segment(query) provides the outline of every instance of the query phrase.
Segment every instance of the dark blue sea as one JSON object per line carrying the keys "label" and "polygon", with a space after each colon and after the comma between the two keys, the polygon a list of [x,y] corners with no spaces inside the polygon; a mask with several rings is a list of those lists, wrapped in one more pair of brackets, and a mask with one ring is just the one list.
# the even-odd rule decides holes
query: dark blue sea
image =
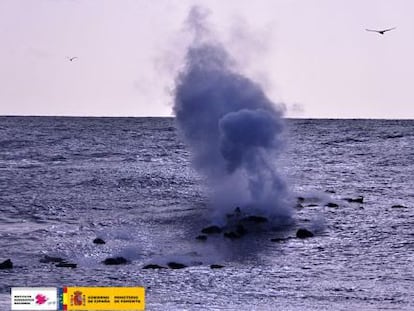
{"label": "dark blue sea", "polygon": [[[203,228],[211,223],[211,213],[203,179],[192,168],[188,149],[178,135],[172,118],[75,118],[53,117],[0,117],[0,261],[10,258],[14,264],[14,269],[0,271],[0,310],[10,309],[10,286],[145,286],[147,310],[414,310],[414,120],[325,120],[289,119],[285,121],[284,149],[275,161],[293,196],[302,197],[301,206],[292,206],[294,222],[280,230],[257,232],[242,239],[217,238],[200,241],[195,239]],[[142,269],[149,263],[164,265],[171,261],[182,263],[188,267],[181,269]],[[53,262],[41,262],[47,256],[55,256],[77,264],[76,268],[57,267]],[[107,257],[126,257],[128,264],[109,266],[102,263]],[[306,239],[295,238],[297,228],[306,228],[314,232],[316,236]],[[344,199],[363,197],[363,202],[349,202]],[[107,243],[99,245],[92,242],[97,236]],[[211,264],[223,265],[222,269],[210,269]]]}

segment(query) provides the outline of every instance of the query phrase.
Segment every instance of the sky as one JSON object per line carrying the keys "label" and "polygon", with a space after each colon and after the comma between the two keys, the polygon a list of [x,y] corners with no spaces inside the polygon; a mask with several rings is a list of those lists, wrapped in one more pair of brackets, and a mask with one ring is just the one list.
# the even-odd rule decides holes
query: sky
{"label": "sky", "polygon": [[[414,1],[409,0],[203,0],[0,0],[0,115],[122,116],[172,116],[174,79],[184,63],[184,56],[189,37],[184,22],[192,5],[202,6],[210,11],[209,25],[217,40],[223,44],[238,64],[239,71],[261,84],[266,93],[276,104],[284,105],[286,117],[317,118],[363,118],[414,119],[414,93],[413,89],[414,67]],[[382,36],[364,29],[381,29],[398,27]],[[72,62],[68,59],[77,56]]]}

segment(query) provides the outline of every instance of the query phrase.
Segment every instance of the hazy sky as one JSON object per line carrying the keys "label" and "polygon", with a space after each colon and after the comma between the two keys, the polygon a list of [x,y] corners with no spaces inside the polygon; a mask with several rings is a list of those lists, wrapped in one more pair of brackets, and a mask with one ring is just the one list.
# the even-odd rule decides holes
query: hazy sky
{"label": "hazy sky", "polygon": [[[283,102],[287,108],[287,116],[300,117],[414,118],[414,0],[237,0],[233,1],[145,0],[0,0],[0,115],[157,116],[172,115],[171,92],[175,75],[182,64],[185,47],[188,40],[183,23],[192,4],[202,5],[211,11],[210,24],[218,39],[222,41],[240,65],[240,70],[262,84],[270,98],[277,102]],[[394,26],[398,28],[383,35],[365,31],[365,28],[380,29]],[[72,63],[67,57],[78,56]]]}

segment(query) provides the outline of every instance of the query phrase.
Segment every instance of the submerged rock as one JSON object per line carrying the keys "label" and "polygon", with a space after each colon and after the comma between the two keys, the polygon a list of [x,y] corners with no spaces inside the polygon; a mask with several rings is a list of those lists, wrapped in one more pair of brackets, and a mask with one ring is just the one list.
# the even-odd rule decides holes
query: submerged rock
{"label": "submerged rock", "polygon": [[248,232],[245,228],[244,226],[239,224],[239,225],[236,226],[236,233],[241,236],[242,236],[248,233]]}
{"label": "submerged rock", "polygon": [[210,267],[212,269],[217,269],[224,268],[224,266],[223,265],[215,264],[211,264]]}
{"label": "submerged rock", "polygon": [[126,259],[122,257],[117,257],[113,258],[108,258],[103,261],[104,264],[107,265],[119,265],[128,263],[127,259]]}
{"label": "submerged rock", "polygon": [[95,238],[93,241],[94,244],[105,244],[106,243],[103,239],[99,238]]}
{"label": "submerged rock", "polygon": [[359,196],[356,198],[344,198],[345,201],[352,203],[363,203],[363,198],[364,200],[363,196]]}
{"label": "submerged rock", "polygon": [[302,228],[301,228],[297,230],[296,235],[297,238],[301,238],[302,239],[312,237],[315,235],[310,231],[306,229]]}
{"label": "submerged rock", "polygon": [[38,261],[41,263],[58,263],[63,262],[66,260],[64,259],[59,257],[55,257],[46,255]]}
{"label": "submerged rock", "polygon": [[304,207],[301,203],[297,203],[295,207],[297,209],[303,209]]}
{"label": "submerged rock", "polygon": [[303,197],[297,197],[297,201],[300,203],[303,203],[305,200],[305,198]]}
{"label": "submerged rock", "polygon": [[269,241],[274,242],[282,242],[288,240],[288,238],[273,238]]}
{"label": "submerged rock", "polygon": [[406,206],[401,205],[397,204],[399,205],[394,205],[390,208],[409,208]]}
{"label": "submerged rock", "polygon": [[167,268],[156,264],[148,264],[144,266],[143,269],[165,269]]}
{"label": "submerged rock", "polygon": [[169,262],[168,264],[167,262],[168,267],[172,269],[180,269],[185,268],[188,266],[186,265],[181,263],[173,262]]}
{"label": "submerged rock", "polygon": [[247,222],[260,223],[264,223],[268,222],[268,219],[266,217],[260,216],[252,215],[250,216],[249,216],[242,218],[242,221]]}
{"label": "submerged rock", "polygon": [[213,225],[202,229],[201,232],[205,234],[215,234],[223,232],[221,231],[223,230],[219,227],[215,225]]}
{"label": "submerged rock", "polygon": [[223,234],[224,236],[224,237],[232,239],[238,239],[242,237],[237,233],[232,231],[228,231]]}
{"label": "submerged rock", "polygon": [[11,269],[13,268],[13,264],[11,260],[9,259],[6,260],[1,263],[0,264],[0,269],[4,270],[5,269]]}
{"label": "submerged rock", "polygon": [[324,206],[335,208],[339,206],[338,204],[331,202],[328,203]]}
{"label": "submerged rock", "polygon": [[77,266],[77,264],[64,262],[59,262],[61,263],[58,263],[54,266],[59,267],[72,268],[76,268]]}
{"label": "submerged rock", "polygon": [[196,237],[196,239],[202,241],[206,241],[207,240],[207,236],[205,235],[200,235]]}

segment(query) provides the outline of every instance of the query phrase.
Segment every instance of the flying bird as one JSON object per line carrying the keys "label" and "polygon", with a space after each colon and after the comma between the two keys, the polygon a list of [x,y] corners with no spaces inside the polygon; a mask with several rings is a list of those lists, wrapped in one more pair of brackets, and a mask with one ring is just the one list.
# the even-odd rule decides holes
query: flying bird
{"label": "flying bird", "polygon": [[71,61],[71,62],[79,57],[74,56],[76,57],[68,57],[69,61]]}
{"label": "flying bird", "polygon": [[365,29],[367,30],[365,31],[375,32],[379,34],[384,35],[384,33],[395,29],[397,28],[395,27],[386,29],[380,30]]}

